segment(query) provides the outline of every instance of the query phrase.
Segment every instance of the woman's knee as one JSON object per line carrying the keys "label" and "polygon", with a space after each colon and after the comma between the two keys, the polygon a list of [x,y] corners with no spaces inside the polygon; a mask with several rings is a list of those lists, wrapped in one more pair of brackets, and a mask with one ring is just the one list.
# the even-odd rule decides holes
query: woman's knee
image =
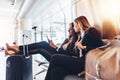
{"label": "woman's knee", "polygon": [[43,48],[47,48],[45,47],[49,46],[49,43],[45,41],[41,41],[40,43],[39,41],[39,47]]}
{"label": "woman's knee", "polygon": [[54,64],[59,64],[57,63],[61,62],[62,57],[63,59],[62,55],[58,54],[53,54],[55,55],[52,55],[50,62]]}
{"label": "woman's knee", "polygon": [[39,44],[48,44],[48,42],[46,41],[43,41],[39,42]]}
{"label": "woman's knee", "polygon": [[56,61],[59,57],[60,59],[60,55],[59,54],[55,54],[51,57],[51,61]]}

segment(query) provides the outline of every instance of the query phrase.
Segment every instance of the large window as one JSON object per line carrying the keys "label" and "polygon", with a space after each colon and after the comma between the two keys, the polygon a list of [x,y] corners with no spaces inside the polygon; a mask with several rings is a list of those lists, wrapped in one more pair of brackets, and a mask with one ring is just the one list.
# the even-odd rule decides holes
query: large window
{"label": "large window", "polygon": [[71,11],[72,13],[71,8],[71,0],[67,0],[63,1],[59,0],[59,1],[53,3],[52,6],[51,6],[47,9],[46,10],[43,16],[45,17],[41,19],[43,20],[40,20],[39,23],[39,28],[36,30],[38,30],[37,33],[37,41],[46,40],[46,38],[47,40],[46,35],[56,43],[61,43],[68,35],[67,31],[68,27],[68,24],[72,22],[72,18]]}
{"label": "large window", "polygon": [[[37,33],[36,37],[37,35],[37,42],[45,40],[46,42],[47,40],[47,35],[52,41],[53,39],[53,41],[55,44],[62,43],[64,39],[68,37],[68,24],[72,22],[71,7],[71,0],[63,0],[65,1],[59,0],[52,0],[54,1],[51,6],[51,3],[49,7],[49,4],[48,7],[45,9],[44,14],[40,14],[42,15],[35,20],[38,20],[38,24],[37,22],[35,25],[32,26],[36,26],[36,24],[37,24],[38,27],[36,33]],[[40,58],[40,55],[34,55],[33,58],[33,77],[38,71],[39,70],[40,70],[38,66],[36,64],[35,59],[42,61],[46,61],[45,60],[42,56]],[[44,80],[43,77],[44,75],[45,77],[45,73],[41,73],[43,74],[38,75],[35,80]]]}

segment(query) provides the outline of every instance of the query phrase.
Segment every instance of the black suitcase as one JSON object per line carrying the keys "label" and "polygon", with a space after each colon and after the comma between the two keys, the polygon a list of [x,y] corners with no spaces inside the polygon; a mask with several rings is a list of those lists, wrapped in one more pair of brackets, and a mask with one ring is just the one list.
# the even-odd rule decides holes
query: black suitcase
{"label": "black suitcase", "polygon": [[32,80],[32,57],[31,56],[28,58],[27,58],[23,56],[11,56],[7,58],[6,65],[6,80]]}

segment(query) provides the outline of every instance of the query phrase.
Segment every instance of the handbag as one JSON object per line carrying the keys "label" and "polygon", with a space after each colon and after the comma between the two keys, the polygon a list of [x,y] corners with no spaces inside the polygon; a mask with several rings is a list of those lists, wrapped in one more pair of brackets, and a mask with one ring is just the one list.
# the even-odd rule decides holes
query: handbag
{"label": "handbag", "polygon": [[90,51],[88,53],[86,56],[85,71],[85,79],[88,80],[120,80],[120,41],[111,41],[109,45],[102,47],[97,48]]}

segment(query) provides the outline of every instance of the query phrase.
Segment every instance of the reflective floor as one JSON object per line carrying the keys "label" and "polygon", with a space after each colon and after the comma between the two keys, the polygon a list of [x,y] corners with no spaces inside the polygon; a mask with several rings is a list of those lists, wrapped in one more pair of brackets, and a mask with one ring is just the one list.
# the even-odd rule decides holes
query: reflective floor
{"label": "reflective floor", "polygon": [[[47,68],[46,66],[48,66],[48,64],[45,64],[45,67],[44,65],[38,66],[39,62],[46,62],[45,58],[44,58],[39,54],[31,56],[34,58],[32,58],[33,60],[33,80],[44,80],[45,76],[47,71],[46,72]],[[36,62],[36,60],[37,60],[37,61]],[[39,73],[40,73],[40,74],[39,75]],[[36,76],[35,77],[35,75],[36,75]]]}

